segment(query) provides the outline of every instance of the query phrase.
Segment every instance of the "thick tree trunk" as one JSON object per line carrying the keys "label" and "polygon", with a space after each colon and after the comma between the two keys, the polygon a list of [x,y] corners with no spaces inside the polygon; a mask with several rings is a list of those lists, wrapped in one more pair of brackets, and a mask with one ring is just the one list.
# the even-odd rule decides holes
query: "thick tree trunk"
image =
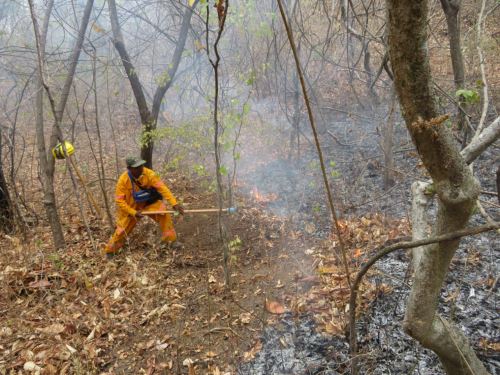
{"label": "thick tree trunk", "polygon": [[[423,162],[432,179],[438,202],[438,210],[436,220],[432,227],[435,236],[464,228],[472,212],[479,192],[479,187],[465,161],[454,143],[450,130],[443,124],[444,118],[439,118],[431,89],[431,78],[427,47],[427,34],[428,4],[426,0],[387,0],[389,23],[389,53],[394,73],[396,89],[408,130]],[[405,330],[423,345],[436,353],[448,374],[458,375],[487,374],[486,370],[461,332],[437,314],[437,306],[443,283],[448,271],[449,264],[459,244],[457,240],[424,247],[416,267],[404,322]]]}

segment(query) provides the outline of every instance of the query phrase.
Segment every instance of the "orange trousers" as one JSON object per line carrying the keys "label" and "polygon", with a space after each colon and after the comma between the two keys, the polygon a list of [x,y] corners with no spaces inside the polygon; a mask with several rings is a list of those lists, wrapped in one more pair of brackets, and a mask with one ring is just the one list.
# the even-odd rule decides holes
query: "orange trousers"
{"label": "orange trousers", "polygon": [[[128,235],[131,233],[138,221],[136,217],[126,214],[119,214],[116,230],[104,248],[104,253],[116,253],[124,244]],[[170,214],[156,214],[152,215],[147,215],[157,222],[160,226],[162,234],[161,240],[166,243],[173,242],[175,241],[177,237]],[[167,210],[165,205],[162,201],[158,201],[150,205],[142,207],[142,212]],[[141,205],[136,208],[141,210]]]}

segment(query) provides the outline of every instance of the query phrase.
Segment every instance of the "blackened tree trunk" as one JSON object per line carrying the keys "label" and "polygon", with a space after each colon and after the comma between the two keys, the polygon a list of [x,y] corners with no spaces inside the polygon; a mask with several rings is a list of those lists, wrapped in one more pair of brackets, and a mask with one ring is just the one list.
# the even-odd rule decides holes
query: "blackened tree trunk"
{"label": "blackened tree trunk", "polygon": [[[431,88],[431,77],[427,45],[428,0],[387,0],[389,32],[389,52],[395,78],[394,82],[407,127],[424,165],[432,179],[437,198],[438,210],[435,221],[431,226],[434,235],[439,235],[459,230],[465,227],[474,208],[479,191],[479,186],[453,140],[451,132],[443,123],[445,119],[439,117]],[[405,316],[404,325],[406,332],[419,341],[423,346],[432,350],[437,354],[447,374],[460,375],[487,374],[485,367],[477,357],[462,332],[440,316],[437,312],[439,297],[450,263],[459,245],[459,239],[430,245],[419,250],[418,261],[414,262],[415,268],[412,287]]]}

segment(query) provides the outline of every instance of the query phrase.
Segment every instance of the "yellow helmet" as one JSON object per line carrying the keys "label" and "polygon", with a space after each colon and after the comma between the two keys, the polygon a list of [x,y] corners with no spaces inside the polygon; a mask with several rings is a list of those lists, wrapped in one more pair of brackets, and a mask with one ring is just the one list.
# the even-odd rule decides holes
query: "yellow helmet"
{"label": "yellow helmet", "polygon": [[67,155],[72,155],[74,152],[74,148],[72,144],[67,141],[64,141],[64,146],[65,150],[64,151],[62,143],[58,143],[52,150],[52,153],[55,159],[65,159],[66,154]]}

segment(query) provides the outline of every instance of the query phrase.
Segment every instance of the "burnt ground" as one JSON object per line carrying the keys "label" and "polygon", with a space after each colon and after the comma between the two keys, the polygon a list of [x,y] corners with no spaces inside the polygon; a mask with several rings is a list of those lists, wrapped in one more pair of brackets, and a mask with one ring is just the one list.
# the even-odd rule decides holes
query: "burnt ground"
{"label": "burnt ground", "polygon": [[[378,213],[384,217],[404,222],[409,216],[411,182],[425,178],[412,145],[401,123],[396,126],[395,163],[395,184],[388,189],[383,189],[383,160],[379,145],[382,141],[376,125],[370,120],[349,121],[345,120],[330,125],[334,140],[325,141],[324,152],[330,175],[332,191],[339,216],[348,223],[356,218],[365,217]],[[371,301],[364,307],[363,316],[358,322],[358,339],[362,356],[360,374],[444,374],[436,355],[422,347],[402,331],[405,303],[410,290],[409,267],[409,254],[395,253],[378,262],[368,280],[377,287],[385,286],[383,293],[376,293]],[[454,260],[441,298],[440,313],[460,327],[470,340],[478,355],[492,374],[497,374],[500,367],[500,334],[497,302],[498,296],[499,238],[495,232],[464,239]],[[299,319],[286,318],[276,327],[269,328],[262,336],[263,348],[254,362],[240,366],[240,374],[348,374],[348,347],[342,333],[335,336],[325,334],[325,327],[317,322],[314,312]],[[319,238],[327,237],[331,230],[315,153],[311,147],[304,145],[301,158],[271,158],[264,168],[252,168],[248,180],[253,182],[262,196],[268,198],[267,208],[276,214],[286,216],[292,225]],[[475,164],[475,172],[484,192],[480,198],[487,213],[497,221],[500,217],[497,197],[487,192],[496,192],[495,174],[500,154],[498,147],[493,145]],[[469,225],[479,225],[487,223],[481,214],[475,214]],[[367,241],[362,244],[365,258],[374,245]],[[396,233],[400,236],[410,233],[407,228]],[[364,228],[368,235],[373,234],[373,228]],[[287,339],[286,345],[280,341],[283,336]],[[351,243],[350,252],[358,247]],[[382,232],[388,232],[389,228],[381,228]]]}

